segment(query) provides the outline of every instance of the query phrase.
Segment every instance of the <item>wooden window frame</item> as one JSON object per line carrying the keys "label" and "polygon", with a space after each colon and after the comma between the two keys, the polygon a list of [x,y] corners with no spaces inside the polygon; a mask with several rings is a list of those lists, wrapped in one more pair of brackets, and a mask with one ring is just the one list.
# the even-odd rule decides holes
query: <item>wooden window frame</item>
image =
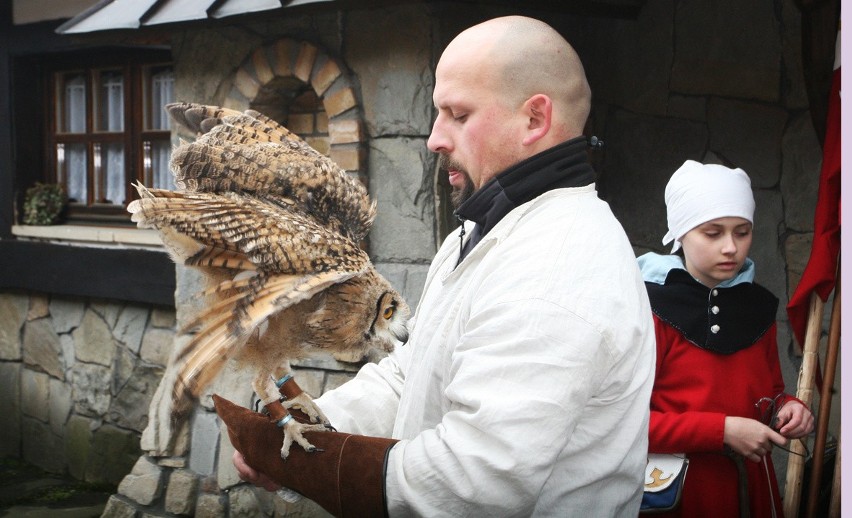
{"label": "wooden window frame", "polygon": [[[86,151],[86,200],[69,204],[67,218],[69,222],[89,222],[125,224],[130,222],[125,207],[136,196],[131,184],[136,181],[150,183],[150,178],[146,178],[144,148],[146,141],[169,142],[170,130],[152,130],[147,128],[146,103],[150,103],[151,92],[142,84],[147,78],[146,71],[154,67],[173,65],[170,54],[164,50],[105,49],[100,51],[88,51],[84,53],[49,57],[44,62],[45,122],[44,160],[47,181],[63,183],[58,167],[57,145],[63,143],[84,143]],[[97,199],[97,182],[105,179],[96,177],[94,154],[96,145],[118,141],[124,146],[124,203],[116,204],[105,203]],[[81,72],[86,81],[86,133],[64,133],[59,131],[57,110],[60,106],[57,79],[61,74]],[[122,132],[107,132],[96,127],[97,108],[95,104],[95,90],[98,86],[100,73],[111,70],[120,71],[124,81],[124,127]]]}

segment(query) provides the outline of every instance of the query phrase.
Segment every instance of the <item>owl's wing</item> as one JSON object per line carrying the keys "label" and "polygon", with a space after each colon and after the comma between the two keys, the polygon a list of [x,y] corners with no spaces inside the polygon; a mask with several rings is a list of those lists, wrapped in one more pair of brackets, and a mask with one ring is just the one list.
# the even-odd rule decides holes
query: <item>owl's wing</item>
{"label": "owl's wing", "polygon": [[243,113],[223,108],[187,103],[173,103],[165,107],[177,122],[202,135],[194,142],[181,144],[172,154],[171,165],[178,186],[189,191],[214,192],[238,192],[251,193],[258,197],[285,197],[295,202],[299,208],[325,225],[356,241],[362,240],[368,232],[376,213],[375,203],[371,202],[364,186],[359,181],[277,122],[251,109]]}
{"label": "owl's wing", "polygon": [[[282,274],[303,274],[330,271],[361,271],[369,262],[367,255],[357,244],[291,207],[285,199],[276,199],[277,203],[235,193],[183,193],[146,188],[137,184],[141,198],[132,202],[128,207],[132,220],[141,228],[155,228],[165,233],[182,235],[188,245],[179,250],[171,250],[172,256],[184,264],[195,266],[214,266]],[[242,262],[247,259],[251,265]]]}
{"label": "owl's wing", "polygon": [[[237,294],[225,299],[204,311],[191,325],[202,325],[201,329],[183,349],[178,359],[181,365],[172,390],[173,400],[177,402],[196,398],[221,370],[229,358],[233,357],[258,326],[274,314],[310,298],[335,284],[348,280],[360,272],[348,271],[330,271],[305,276],[261,273],[251,278],[241,287],[238,282],[231,285],[237,287]],[[182,406],[176,405],[176,413],[180,414]]]}
{"label": "owl's wing", "polygon": [[[310,298],[336,283],[343,282],[366,270],[370,266],[369,258],[356,244],[285,204],[277,205],[242,194],[182,193],[147,188],[137,185],[141,198],[132,202],[128,208],[138,226],[155,228],[183,239],[182,248],[171,253],[173,257],[183,258],[184,264],[247,270],[246,274],[222,283],[212,291],[221,299],[203,311],[188,327],[201,327],[182,351],[180,357],[181,366],[173,388],[174,401],[185,401],[184,394],[196,397],[246,341],[258,326],[272,315]],[[176,413],[186,410],[185,405],[175,404]]]}

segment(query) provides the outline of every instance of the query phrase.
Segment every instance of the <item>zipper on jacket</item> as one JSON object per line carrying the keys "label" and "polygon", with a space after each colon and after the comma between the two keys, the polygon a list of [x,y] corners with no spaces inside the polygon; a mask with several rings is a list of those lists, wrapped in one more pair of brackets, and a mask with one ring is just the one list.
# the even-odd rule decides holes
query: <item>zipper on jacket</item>
{"label": "zipper on jacket", "polygon": [[465,226],[464,228],[465,219],[458,215],[455,215],[456,219],[460,222],[461,228],[459,236],[460,243],[459,254],[459,258],[456,266],[461,263],[463,251],[464,245],[464,236],[466,235]]}

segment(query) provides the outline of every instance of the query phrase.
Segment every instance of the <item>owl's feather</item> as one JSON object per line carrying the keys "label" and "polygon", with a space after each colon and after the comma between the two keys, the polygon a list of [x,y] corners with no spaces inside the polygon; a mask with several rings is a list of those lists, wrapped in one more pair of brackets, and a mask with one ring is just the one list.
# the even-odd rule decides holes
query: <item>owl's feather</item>
{"label": "owl's feather", "polygon": [[[270,376],[289,360],[304,355],[309,349],[326,349],[355,358],[372,346],[389,352],[398,341],[407,341],[406,321],[410,312],[402,297],[378,274],[359,244],[369,230],[376,208],[363,185],[284,127],[261,114],[179,102],[166,108],[176,121],[200,135],[195,142],[183,144],[173,152],[171,166],[181,192],[135,186],[141,196],[127,207],[138,227],[158,229],[174,261],[201,269],[216,279],[216,286],[198,294],[213,300],[182,330],[192,337],[176,358],[177,371],[172,388],[173,416],[180,418],[231,358],[258,373],[252,385],[265,405],[278,400],[279,394]],[[309,448],[301,434],[306,425],[286,424],[283,457],[292,439]],[[300,397],[295,403],[321,422],[327,421],[307,397]],[[221,272],[229,272],[223,282]]]}
{"label": "owl's feather", "polygon": [[168,112],[192,131],[205,131],[193,145],[181,146],[172,154],[172,165],[177,185],[188,191],[215,192],[247,192],[267,198],[281,197],[299,205],[301,211],[310,214],[323,224],[357,242],[363,239],[368,232],[376,213],[376,204],[370,201],[365,188],[357,179],[343,170],[327,157],[319,153],[296,135],[270,119],[218,108],[185,103],[167,105]]}

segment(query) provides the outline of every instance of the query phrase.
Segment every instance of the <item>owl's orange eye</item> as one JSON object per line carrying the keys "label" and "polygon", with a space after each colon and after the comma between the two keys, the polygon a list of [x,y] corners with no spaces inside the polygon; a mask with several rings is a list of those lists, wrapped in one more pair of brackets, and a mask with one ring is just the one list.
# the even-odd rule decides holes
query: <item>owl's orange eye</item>
{"label": "owl's orange eye", "polygon": [[395,312],[395,308],[393,306],[388,306],[384,311],[382,316],[386,319],[391,319]]}

